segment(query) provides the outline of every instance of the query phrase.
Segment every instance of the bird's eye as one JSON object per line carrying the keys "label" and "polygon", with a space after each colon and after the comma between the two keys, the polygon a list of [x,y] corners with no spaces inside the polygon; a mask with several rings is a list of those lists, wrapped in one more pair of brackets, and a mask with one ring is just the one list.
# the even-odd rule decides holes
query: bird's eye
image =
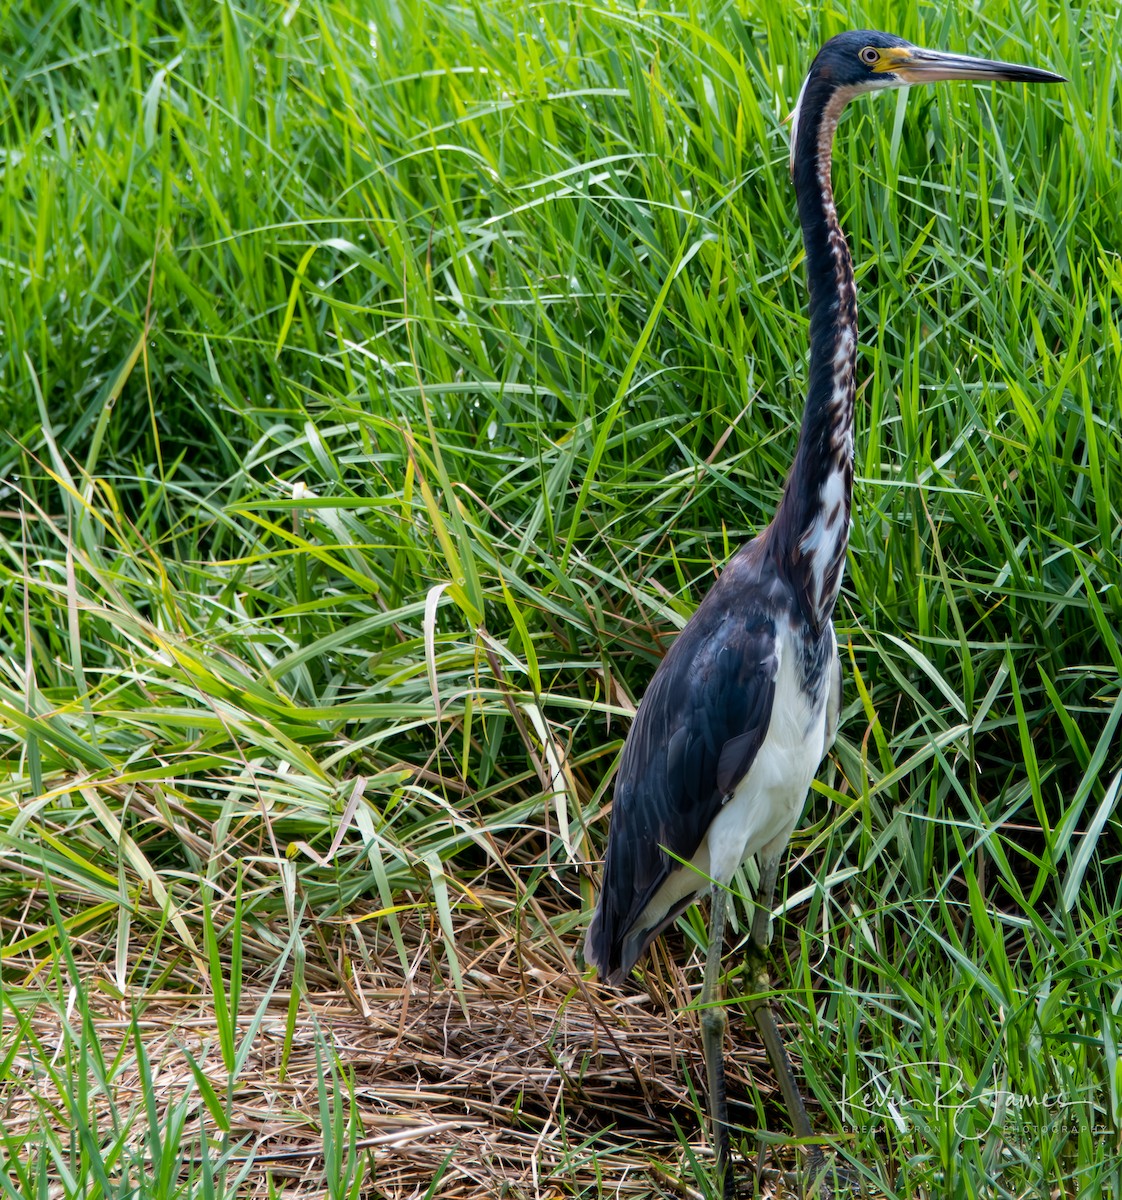
{"label": "bird's eye", "polygon": [[878,50],[873,47],[865,47],[860,51],[859,56],[862,62],[869,66],[874,65],[879,61],[880,55]]}

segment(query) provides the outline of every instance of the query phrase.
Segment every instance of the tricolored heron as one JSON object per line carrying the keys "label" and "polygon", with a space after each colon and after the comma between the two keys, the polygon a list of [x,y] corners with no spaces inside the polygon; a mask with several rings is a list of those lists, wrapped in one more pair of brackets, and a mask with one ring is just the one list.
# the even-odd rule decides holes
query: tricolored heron
{"label": "tricolored heron", "polygon": [[809,381],[796,455],[773,522],[733,556],[654,674],[627,736],[617,776],[599,903],[588,930],[585,955],[608,983],[622,984],[648,945],[707,889],[711,894],[710,938],[700,1002],[718,1180],[726,1195],[732,1192],[722,1047],[726,1018],[717,1001],[728,883],[737,868],[755,854],[760,875],[748,949],[755,1019],[784,1096],[797,1138],[814,1135],[770,1005],[766,957],[773,893],[780,861],[819,764],[835,739],[841,698],[841,670],[832,618],[844,568],[850,525],[857,339],[856,294],[850,253],[837,216],[830,179],[834,131],[846,102],[863,92],[942,80],[1064,82],[1061,76],[1034,68],[919,49],[898,37],[875,31],[852,31],[826,41],[810,67],[791,118],[790,162],[806,254],[810,320]]}

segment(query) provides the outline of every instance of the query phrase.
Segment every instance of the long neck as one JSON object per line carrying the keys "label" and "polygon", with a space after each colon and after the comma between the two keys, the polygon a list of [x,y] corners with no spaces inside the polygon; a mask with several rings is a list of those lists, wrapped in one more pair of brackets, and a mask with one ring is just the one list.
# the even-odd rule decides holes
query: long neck
{"label": "long neck", "polygon": [[809,290],[810,338],[809,382],[796,456],[774,521],[772,536],[781,567],[793,583],[805,617],[817,632],[829,621],[840,589],[849,534],[853,467],[853,426],[857,332],[856,292],[849,249],[838,221],[831,185],[831,157],[834,129],[849,95],[812,76],[801,97],[793,173],[805,249]]}

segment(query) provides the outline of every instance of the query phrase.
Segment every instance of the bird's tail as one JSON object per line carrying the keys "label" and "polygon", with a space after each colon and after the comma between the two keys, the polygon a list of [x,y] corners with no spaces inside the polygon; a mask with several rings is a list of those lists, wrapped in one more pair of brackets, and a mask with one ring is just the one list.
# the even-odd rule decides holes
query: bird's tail
{"label": "bird's tail", "polygon": [[585,937],[584,956],[586,963],[595,967],[601,979],[613,986],[622,986],[639,959],[654,940],[684,912],[694,900],[693,894],[684,898],[654,924],[649,926],[633,926],[620,936],[613,927],[604,910],[604,895],[594,912]]}

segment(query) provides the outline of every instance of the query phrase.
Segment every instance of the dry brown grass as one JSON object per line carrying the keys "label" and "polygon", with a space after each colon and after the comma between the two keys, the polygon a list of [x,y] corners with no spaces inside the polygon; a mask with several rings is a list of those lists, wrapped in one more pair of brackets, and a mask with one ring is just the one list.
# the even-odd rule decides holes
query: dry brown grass
{"label": "dry brown grass", "polygon": [[[444,975],[440,939],[418,918],[402,925],[410,961],[405,971],[385,929],[355,913],[319,946],[351,954],[345,969],[309,952],[309,981],[334,973],[344,987],[313,986],[300,998],[286,1061],[285,1048],[290,992],[273,992],[231,1099],[232,1133],[252,1159],[245,1193],[266,1195],[270,1182],[290,1195],[323,1193],[323,1138],[318,1086],[326,1044],[352,1089],[371,1197],[513,1197],[699,1195],[684,1143],[704,1162],[710,1153],[690,1087],[702,1091],[703,1077],[696,1013],[689,1006],[701,973],[660,950],[648,975],[649,990],[618,993],[581,978],[564,944],[533,915],[512,925],[508,898],[483,895],[481,909],[458,912],[457,945],[464,981],[462,998]],[[212,996],[164,992],[139,1002],[140,1026],[161,1111],[192,1089],[199,1114],[205,1113],[185,1051],[202,1066],[218,1095],[225,1096],[229,1077],[221,1057]],[[140,1108],[142,1101],[128,1004],[101,1000],[93,1024],[104,1055],[123,1056],[113,1098],[120,1112]],[[8,1135],[32,1135],[50,1109],[66,1120],[58,1098],[29,1062],[16,1063],[1,1099]],[[733,1019],[728,1079],[736,1118],[754,1125],[751,1075],[766,1096],[770,1078],[743,1022]],[[31,1014],[31,1029],[47,1059],[64,1044],[57,1007],[44,1003]],[[267,994],[247,984],[240,1006],[243,1033]]]}

